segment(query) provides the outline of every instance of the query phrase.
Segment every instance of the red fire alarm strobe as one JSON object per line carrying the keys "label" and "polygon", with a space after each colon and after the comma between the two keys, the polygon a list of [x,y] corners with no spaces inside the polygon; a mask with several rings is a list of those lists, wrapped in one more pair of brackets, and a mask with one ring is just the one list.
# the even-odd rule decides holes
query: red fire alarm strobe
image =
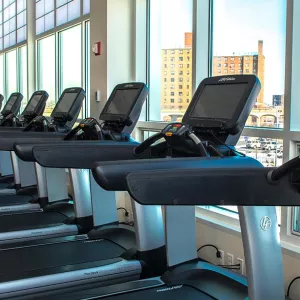
{"label": "red fire alarm strobe", "polygon": [[93,47],[93,52],[95,55],[96,56],[102,55],[101,54],[101,42],[96,42]]}

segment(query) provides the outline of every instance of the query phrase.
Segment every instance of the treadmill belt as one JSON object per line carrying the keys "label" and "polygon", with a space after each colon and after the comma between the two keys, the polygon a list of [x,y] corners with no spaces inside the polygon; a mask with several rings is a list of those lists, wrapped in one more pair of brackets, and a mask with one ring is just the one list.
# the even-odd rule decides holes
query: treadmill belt
{"label": "treadmill belt", "polygon": [[[92,241],[82,240],[81,241],[65,242],[53,244],[49,244],[23,248],[17,248],[0,251],[0,282],[19,279],[23,279],[38,276],[53,274],[75,270],[83,269],[85,267],[98,266],[100,261],[119,258],[124,251],[123,248],[107,240],[96,240]],[[94,262],[98,262],[96,265],[90,264]]]}
{"label": "treadmill belt", "polygon": [[30,229],[39,228],[46,226],[50,224],[56,224],[63,223],[67,217],[63,214],[58,212],[31,212],[33,213],[28,213],[0,215],[0,232],[6,232],[22,230]]}

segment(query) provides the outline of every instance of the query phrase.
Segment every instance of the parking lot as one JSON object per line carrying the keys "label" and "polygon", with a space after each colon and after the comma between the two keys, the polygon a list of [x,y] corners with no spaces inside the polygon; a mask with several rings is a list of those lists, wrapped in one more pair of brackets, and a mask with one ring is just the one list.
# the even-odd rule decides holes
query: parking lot
{"label": "parking lot", "polygon": [[254,138],[242,137],[237,145],[237,150],[243,153],[260,161],[263,165],[267,167],[271,167],[278,166],[282,164],[283,154],[283,145],[281,140],[277,140],[258,138]]}

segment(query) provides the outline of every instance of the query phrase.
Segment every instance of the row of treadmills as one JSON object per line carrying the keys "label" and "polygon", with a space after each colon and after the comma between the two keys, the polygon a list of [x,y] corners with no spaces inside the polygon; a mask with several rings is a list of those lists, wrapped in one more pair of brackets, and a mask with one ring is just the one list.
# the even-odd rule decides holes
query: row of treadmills
{"label": "row of treadmills", "polygon": [[[278,237],[275,205],[295,205],[299,204],[300,158],[295,158],[277,169],[265,168],[257,161],[238,152],[235,147],[260,90],[260,81],[253,74],[206,78],[201,82],[181,123],[172,123],[140,144],[134,140],[132,134],[148,94],[148,87],[142,83],[117,84],[98,119],[89,118],[76,122],[86,93],[80,88],[71,88],[64,90],[49,119],[43,116],[48,94],[42,90],[33,94],[21,116],[17,116],[23,96],[17,93],[11,95],[3,108],[0,123],[0,169],[2,173],[0,191],[0,299],[13,299],[125,299],[223,299],[285,300],[281,249]],[[238,205],[247,272],[247,277],[197,258],[196,238],[195,205]],[[116,192],[127,191],[131,197],[134,225],[118,222]],[[69,176],[72,190],[69,196],[67,185]]]}

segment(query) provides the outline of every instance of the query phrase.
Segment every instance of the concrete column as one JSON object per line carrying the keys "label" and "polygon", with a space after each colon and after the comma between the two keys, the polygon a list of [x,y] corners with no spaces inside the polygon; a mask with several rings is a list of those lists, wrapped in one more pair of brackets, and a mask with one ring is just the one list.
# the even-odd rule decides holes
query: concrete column
{"label": "concrete column", "polygon": [[[133,54],[135,45],[135,28],[134,24],[135,20],[134,0],[91,0],[91,11],[90,15],[91,25],[90,29],[91,45],[90,76],[91,80],[90,93],[90,99],[91,117],[98,118],[107,100],[115,85],[120,83],[134,81],[135,79],[135,58]],[[93,45],[97,42],[101,42],[101,56],[95,56],[92,51]],[[95,94],[98,89],[100,92],[100,102],[96,102]]]}
{"label": "concrete column", "polygon": [[27,0],[27,59],[28,85],[28,96],[29,98],[36,89],[36,84],[35,86],[36,81],[35,62],[36,62],[35,57],[35,38],[36,34],[35,15],[35,0]]}

